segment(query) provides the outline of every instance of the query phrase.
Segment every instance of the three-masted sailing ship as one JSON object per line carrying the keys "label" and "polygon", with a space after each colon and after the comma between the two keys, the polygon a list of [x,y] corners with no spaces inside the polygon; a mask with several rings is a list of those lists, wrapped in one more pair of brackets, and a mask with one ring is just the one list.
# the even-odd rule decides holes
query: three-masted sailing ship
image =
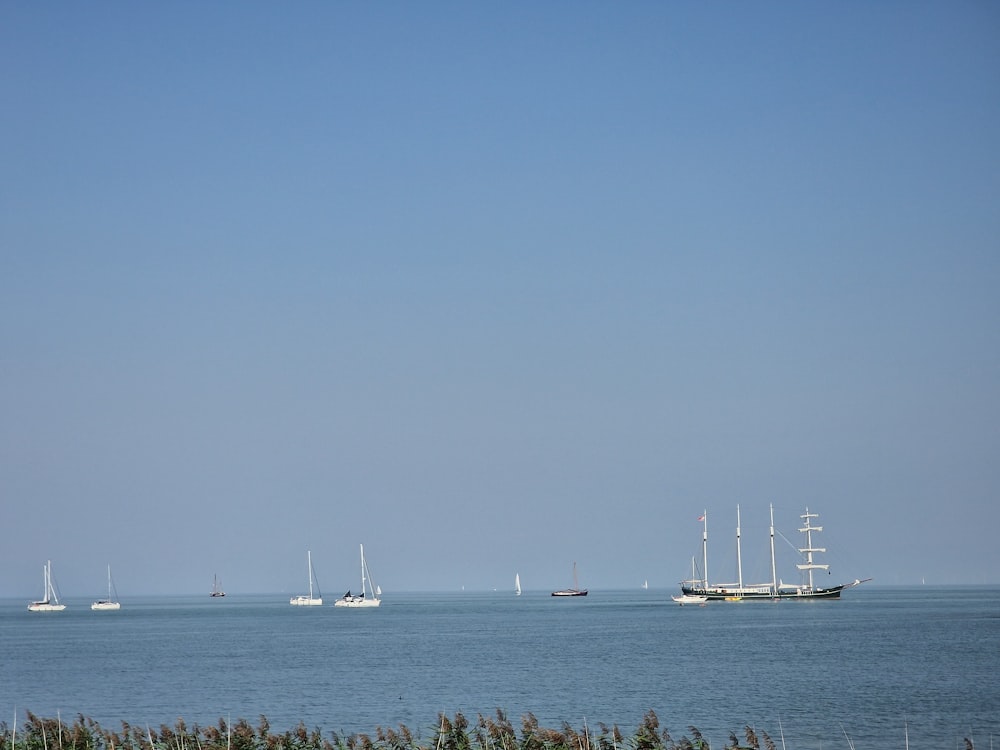
{"label": "three-masted sailing ship", "polygon": [[805,574],[805,581],[798,584],[783,583],[777,576],[775,559],[773,505],[770,510],[770,537],[771,581],[750,584],[744,583],[740,545],[740,529],[739,506],[737,506],[737,581],[730,583],[710,583],[708,575],[707,530],[707,510],[700,519],[704,524],[702,541],[703,577],[689,579],[680,583],[683,595],[705,597],[709,600],[726,600],[730,601],[791,599],[800,600],[825,599],[839,599],[842,591],[869,580],[856,579],[852,582],[824,587],[815,584],[814,571],[830,569],[828,564],[817,562],[814,555],[827,552],[825,548],[814,546],[813,534],[822,531],[824,527],[812,525],[812,519],[818,518],[818,514],[809,512],[808,507],[800,517],[804,522],[799,531],[805,535],[805,546],[797,550],[803,557],[803,562],[795,566]]}

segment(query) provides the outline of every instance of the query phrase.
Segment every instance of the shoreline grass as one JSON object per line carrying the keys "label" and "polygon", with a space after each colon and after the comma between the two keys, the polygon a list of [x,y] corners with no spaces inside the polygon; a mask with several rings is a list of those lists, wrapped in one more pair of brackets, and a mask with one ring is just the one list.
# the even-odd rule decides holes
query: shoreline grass
{"label": "shoreline grass", "polygon": [[[273,732],[266,716],[260,715],[256,727],[243,717],[232,722],[222,718],[213,726],[188,725],[181,717],[171,726],[162,724],[157,728],[121,721],[119,729],[112,730],[81,714],[70,720],[40,717],[26,710],[23,724],[0,722],[0,750],[711,750],[709,743],[697,728],[689,725],[685,734],[675,740],[652,711],[647,712],[635,732],[626,735],[615,725],[598,724],[577,729],[564,721],[559,728],[543,727],[531,712],[521,717],[517,727],[501,709],[491,716],[479,715],[472,721],[459,711],[450,717],[440,712],[433,726],[420,733],[402,724],[394,728],[376,727],[373,732],[345,734],[308,727],[303,723],[285,732]],[[768,733],[745,727],[745,745],[732,732],[726,748],[734,750],[777,750]]]}
{"label": "shoreline grass", "polygon": [[[450,717],[440,712],[434,725],[423,733],[401,724],[395,728],[376,727],[373,732],[346,734],[307,728],[301,721],[294,729],[274,733],[266,716],[260,715],[256,727],[242,717],[233,722],[222,718],[213,726],[188,725],[181,717],[171,726],[162,724],[156,729],[120,721],[120,730],[110,730],[80,713],[71,721],[40,717],[26,710],[23,724],[0,722],[0,750],[712,750],[708,741],[695,726],[687,726],[687,733],[675,740],[651,709],[634,732],[625,736],[617,726],[598,723],[594,729],[586,723],[578,730],[565,721],[558,729],[542,727],[532,712],[523,715],[517,728],[505,712],[498,709],[493,716],[478,715],[472,723],[461,711]],[[733,731],[722,750],[779,750],[769,733],[745,725],[739,738]],[[964,737],[964,750],[975,750],[972,740]],[[779,732],[780,747],[784,750],[784,739]],[[849,748],[854,745],[845,733]]]}

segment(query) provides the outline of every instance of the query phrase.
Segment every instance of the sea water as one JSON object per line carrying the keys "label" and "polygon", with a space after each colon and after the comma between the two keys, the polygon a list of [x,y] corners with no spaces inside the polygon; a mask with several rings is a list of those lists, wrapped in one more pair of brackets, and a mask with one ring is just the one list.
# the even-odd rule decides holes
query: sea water
{"label": "sea water", "polygon": [[91,717],[106,727],[172,725],[179,718],[203,725],[266,716],[276,732],[304,723],[310,729],[347,734],[405,725],[423,738],[432,737],[438,714],[492,715],[501,708],[518,728],[521,717],[531,711],[544,727],[617,725],[628,734],[651,709],[676,741],[696,726],[717,749],[748,725],[793,749],[855,748],[904,748],[959,748],[967,736],[981,749],[1000,745],[1000,587],[886,588],[869,584],[846,592],[840,601],[721,602],[679,607],[665,590],[591,591],[587,598],[552,599],[548,592],[432,593],[385,593],[381,608],[291,607],[286,595],[125,599],[118,612],[91,612],[88,602],[70,600],[64,613],[28,613],[25,601],[0,600],[0,719],[10,724],[27,710],[44,717]]}

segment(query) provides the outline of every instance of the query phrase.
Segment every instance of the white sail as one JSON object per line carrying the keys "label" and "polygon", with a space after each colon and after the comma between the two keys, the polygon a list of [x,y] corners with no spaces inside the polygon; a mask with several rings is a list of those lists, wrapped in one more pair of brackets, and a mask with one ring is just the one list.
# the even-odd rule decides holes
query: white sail
{"label": "white sail", "polygon": [[520,581],[519,574],[515,573],[515,589],[516,595],[520,596],[522,593],[521,585]]}

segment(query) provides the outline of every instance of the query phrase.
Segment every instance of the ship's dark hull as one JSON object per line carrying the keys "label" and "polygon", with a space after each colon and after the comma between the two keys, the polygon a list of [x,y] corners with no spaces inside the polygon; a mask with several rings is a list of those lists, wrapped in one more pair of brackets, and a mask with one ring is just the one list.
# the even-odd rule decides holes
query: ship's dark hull
{"label": "ship's dark hull", "polygon": [[741,592],[738,588],[729,589],[721,588],[705,588],[681,585],[681,589],[683,594],[698,596],[705,596],[711,601],[771,600],[798,600],[839,599],[842,591],[849,585],[841,585],[829,588],[806,590],[781,590],[776,594],[772,592],[746,591]]}

